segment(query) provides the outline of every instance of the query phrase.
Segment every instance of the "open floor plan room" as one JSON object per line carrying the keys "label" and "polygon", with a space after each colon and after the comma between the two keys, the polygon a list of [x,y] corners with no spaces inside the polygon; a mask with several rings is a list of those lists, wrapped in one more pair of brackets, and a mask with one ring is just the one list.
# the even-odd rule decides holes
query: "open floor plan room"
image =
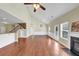
{"label": "open floor plan room", "polygon": [[0,56],[79,56],[79,3],[1,3],[0,6]]}

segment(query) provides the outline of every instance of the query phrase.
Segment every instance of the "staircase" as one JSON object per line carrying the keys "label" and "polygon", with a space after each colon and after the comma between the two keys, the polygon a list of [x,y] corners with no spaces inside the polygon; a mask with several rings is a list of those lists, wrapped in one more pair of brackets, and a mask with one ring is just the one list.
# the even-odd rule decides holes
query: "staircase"
{"label": "staircase", "polygon": [[26,24],[24,23],[19,23],[15,25],[9,32],[9,33],[13,33],[20,29],[26,29]]}

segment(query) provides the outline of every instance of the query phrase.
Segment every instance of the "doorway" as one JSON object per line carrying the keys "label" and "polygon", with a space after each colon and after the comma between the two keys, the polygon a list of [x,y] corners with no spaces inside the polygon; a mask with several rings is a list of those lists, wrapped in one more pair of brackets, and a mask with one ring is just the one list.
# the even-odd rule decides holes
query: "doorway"
{"label": "doorway", "polygon": [[54,30],[54,36],[56,40],[59,40],[59,25],[55,25]]}

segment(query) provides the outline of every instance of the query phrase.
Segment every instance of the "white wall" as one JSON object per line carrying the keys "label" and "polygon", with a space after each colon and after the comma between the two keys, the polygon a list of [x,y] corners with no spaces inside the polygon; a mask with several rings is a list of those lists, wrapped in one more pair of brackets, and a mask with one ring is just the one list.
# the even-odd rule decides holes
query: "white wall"
{"label": "white wall", "polygon": [[30,26],[32,30],[32,34],[35,35],[47,35],[47,25],[37,19],[35,19],[35,18],[31,20],[31,26]]}
{"label": "white wall", "polygon": [[6,32],[6,28],[4,24],[1,24],[0,27],[0,33],[5,33]]}
{"label": "white wall", "polygon": [[10,44],[15,42],[16,41],[15,37],[16,39],[15,34],[16,33],[8,33],[6,34],[0,34],[0,48],[4,47]]}

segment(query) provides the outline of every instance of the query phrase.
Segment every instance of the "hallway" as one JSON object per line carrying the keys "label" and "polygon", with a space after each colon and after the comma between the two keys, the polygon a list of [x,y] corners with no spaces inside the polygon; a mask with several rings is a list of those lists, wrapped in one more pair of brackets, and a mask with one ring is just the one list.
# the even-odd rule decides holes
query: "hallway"
{"label": "hallway", "polygon": [[69,54],[65,51],[63,50],[65,47],[58,43],[53,39],[46,35],[34,35],[36,36],[31,36],[26,39],[25,38],[23,39],[24,38],[19,38],[19,42],[18,43],[14,43],[5,47],[0,49],[0,55],[5,56],[3,55],[8,56],[67,56],[71,55]]}

